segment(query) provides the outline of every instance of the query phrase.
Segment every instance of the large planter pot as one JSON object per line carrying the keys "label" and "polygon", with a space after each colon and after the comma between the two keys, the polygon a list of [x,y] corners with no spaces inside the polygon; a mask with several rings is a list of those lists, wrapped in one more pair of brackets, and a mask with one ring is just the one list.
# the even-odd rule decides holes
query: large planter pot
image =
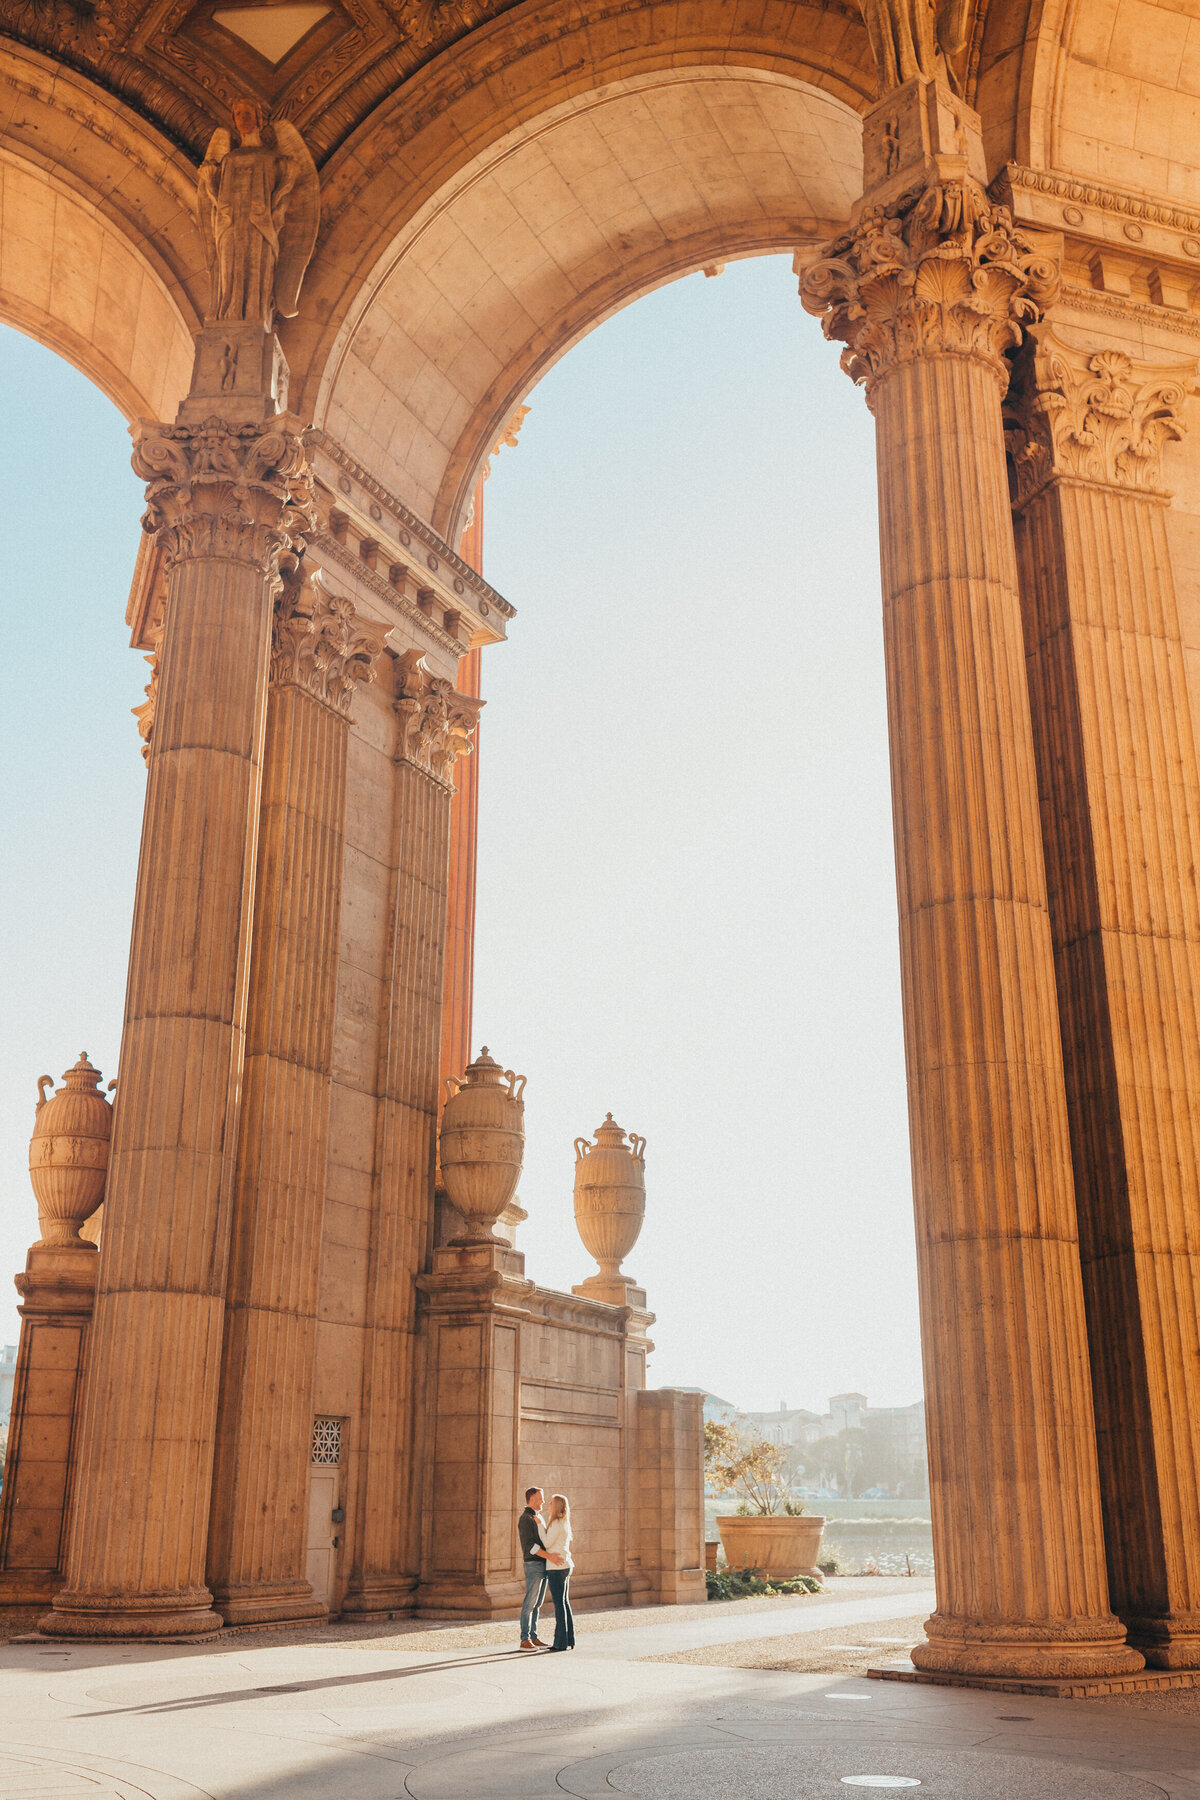
{"label": "large planter pot", "polygon": [[79,1227],[95,1214],[104,1197],[112,1124],[112,1108],[99,1090],[102,1077],[82,1052],[77,1063],[62,1076],[63,1085],[47,1100],[45,1089],[53,1085],[51,1076],[41,1076],[37,1084],[39,1096],[29,1154],[30,1177],[36,1195],[42,1244],[74,1244],[80,1242]]}
{"label": "large planter pot", "polygon": [[735,1515],[716,1518],[727,1562],[731,1568],[752,1568],[779,1581],[800,1574],[820,1577],[817,1560],[825,1520],[824,1516],[756,1516]]}
{"label": "large planter pot", "polygon": [[621,1262],[634,1246],[641,1231],[645,1209],[645,1139],[634,1133],[627,1134],[614,1122],[611,1111],[595,1133],[595,1144],[582,1137],[575,1140],[576,1162],[574,1208],[577,1227],[584,1245],[599,1264],[601,1277],[618,1278]]}

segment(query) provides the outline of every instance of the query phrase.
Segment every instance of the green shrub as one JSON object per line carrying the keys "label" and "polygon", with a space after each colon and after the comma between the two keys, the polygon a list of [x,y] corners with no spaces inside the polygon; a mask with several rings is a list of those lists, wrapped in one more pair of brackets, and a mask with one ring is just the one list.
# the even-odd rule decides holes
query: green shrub
{"label": "green shrub", "polygon": [[727,1568],[706,1572],[707,1593],[710,1600],[731,1600],[760,1595],[790,1595],[802,1593],[820,1593],[826,1591],[815,1577],[801,1574],[784,1581],[775,1581],[755,1569]]}

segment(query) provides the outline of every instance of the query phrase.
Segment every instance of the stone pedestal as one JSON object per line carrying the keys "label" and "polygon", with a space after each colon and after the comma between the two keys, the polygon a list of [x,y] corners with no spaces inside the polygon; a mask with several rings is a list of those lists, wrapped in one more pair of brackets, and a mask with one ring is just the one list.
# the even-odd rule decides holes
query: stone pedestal
{"label": "stone pedestal", "polygon": [[74,1474],[79,1396],[94,1298],[98,1255],[93,1243],[35,1244],[29,1252],[25,1271],[16,1277],[21,1325],[0,1511],[0,1605],[34,1605],[49,1602],[64,1582],[66,1524]]}
{"label": "stone pedestal", "polygon": [[500,1244],[438,1248],[430,1272],[420,1278],[425,1379],[421,1564],[416,1610],[426,1617],[518,1617],[525,1588],[515,1523],[528,1485],[567,1493],[576,1537],[576,1567],[571,1586],[573,1606],[644,1603],[657,1597],[694,1596],[691,1574],[702,1569],[700,1513],[695,1509],[702,1479],[702,1451],[693,1396],[649,1397],[644,1390],[649,1313],[542,1289],[524,1277],[524,1257]]}
{"label": "stone pedestal", "polygon": [[[1007,352],[1055,289],[1049,248],[1018,233],[972,177],[976,117],[919,85],[873,113],[867,159],[890,154],[878,135],[907,114],[949,121],[952,141],[919,148],[928,171],[923,192],[861,203],[852,231],[826,249],[801,279],[803,301],[846,346],[844,367],[865,386],[877,423],[881,550],[902,973],[938,1605],[912,1661],[922,1670],[1011,1675],[1115,1675],[1142,1665],[1109,1607],[1056,993],[1001,417]],[[901,140],[894,157],[902,169],[910,150]]]}
{"label": "stone pedestal", "polygon": [[149,481],[147,526],[160,536],[169,570],[134,917],[121,1072],[105,1206],[104,1249],[91,1339],[79,1454],[79,1500],[72,1519],[67,1582],[45,1627],[55,1634],[122,1637],[203,1634],[221,1626],[204,1578],[245,1028],[272,604],[279,587],[279,561],[310,521],[306,462],[295,419],[229,424],[211,416],[205,423],[137,428],[134,467]]}
{"label": "stone pedestal", "polygon": [[1041,328],[1010,401],[1018,551],[1087,1306],[1112,1602],[1149,1665],[1163,1669],[1200,1668],[1200,1184],[1200,777],[1166,523],[1162,448],[1183,431],[1180,416],[1196,364],[1146,365]]}
{"label": "stone pedestal", "polygon": [[284,584],[274,622],[258,855],[257,899],[208,1567],[215,1605],[229,1624],[322,1617],[305,1574],[314,1363],[339,934],[349,711],[355,685],[372,678],[384,633],[360,625],[349,603],[298,577]]}

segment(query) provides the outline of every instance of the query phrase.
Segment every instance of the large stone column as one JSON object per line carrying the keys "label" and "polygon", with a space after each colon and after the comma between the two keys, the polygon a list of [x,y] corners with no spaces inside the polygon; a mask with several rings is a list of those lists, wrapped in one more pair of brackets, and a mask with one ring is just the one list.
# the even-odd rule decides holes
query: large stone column
{"label": "large stone column", "polygon": [[414,1470],[416,1407],[415,1351],[417,1275],[427,1267],[432,1238],[451,801],[455,760],[468,748],[481,702],[457,693],[449,681],[431,676],[415,651],[398,658],[392,919],[390,927],[388,1012],[381,1051],[362,1413],[364,1475],[358,1498],[360,1518],[352,1540],[360,1546],[343,1611],[368,1615],[411,1609],[417,1581],[419,1487]]}
{"label": "large stone column", "polygon": [[349,715],[355,685],[373,678],[385,631],[360,624],[350,603],[326,592],[319,575],[304,583],[298,575],[285,583],[275,608],[261,808],[254,941],[208,1568],[215,1603],[228,1623],[325,1616],[305,1577],[315,1343],[338,955]]}
{"label": "large stone column", "polygon": [[991,1676],[1105,1676],[1142,1666],[1109,1608],[1062,1062],[1001,415],[1007,352],[1053,290],[1053,271],[983,191],[978,119],[937,82],[917,79],[884,100],[866,120],[867,194],[845,236],[826,248],[802,277],[803,302],[846,347],[842,363],[865,388],[876,418],[882,572],[906,1051],[939,1605],[912,1660],[922,1670]]}
{"label": "large stone column", "polygon": [[1166,522],[1163,445],[1182,434],[1180,415],[1196,364],[1146,365],[1042,327],[1010,400],[1018,551],[1091,1350],[1112,1602],[1148,1663],[1163,1668],[1200,1667],[1200,1130],[1200,780]]}
{"label": "large stone column", "polygon": [[135,433],[134,468],[149,482],[147,524],[165,548],[169,571],[134,918],[117,1102],[65,1588],[45,1624],[55,1634],[119,1636],[201,1633],[220,1627],[204,1579],[246,1008],[270,627],[280,558],[309,520],[306,462],[296,421],[286,415],[256,423],[143,424]]}

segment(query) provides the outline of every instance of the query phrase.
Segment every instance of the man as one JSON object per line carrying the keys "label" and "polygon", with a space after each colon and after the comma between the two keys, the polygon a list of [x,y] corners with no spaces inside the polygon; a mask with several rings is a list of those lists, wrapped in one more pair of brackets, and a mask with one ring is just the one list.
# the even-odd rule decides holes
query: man
{"label": "man", "polygon": [[525,1575],[526,1589],[520,1624],[520,1651],[531,1651],[548,1648],[537,1636],[539,1610],[546,1592],[546,1551],[541,1535],[543,1522],[540,1511],[544,1496],[540,1488],[530,1487],[525,1494],[526,1505],[517,1522]]}

